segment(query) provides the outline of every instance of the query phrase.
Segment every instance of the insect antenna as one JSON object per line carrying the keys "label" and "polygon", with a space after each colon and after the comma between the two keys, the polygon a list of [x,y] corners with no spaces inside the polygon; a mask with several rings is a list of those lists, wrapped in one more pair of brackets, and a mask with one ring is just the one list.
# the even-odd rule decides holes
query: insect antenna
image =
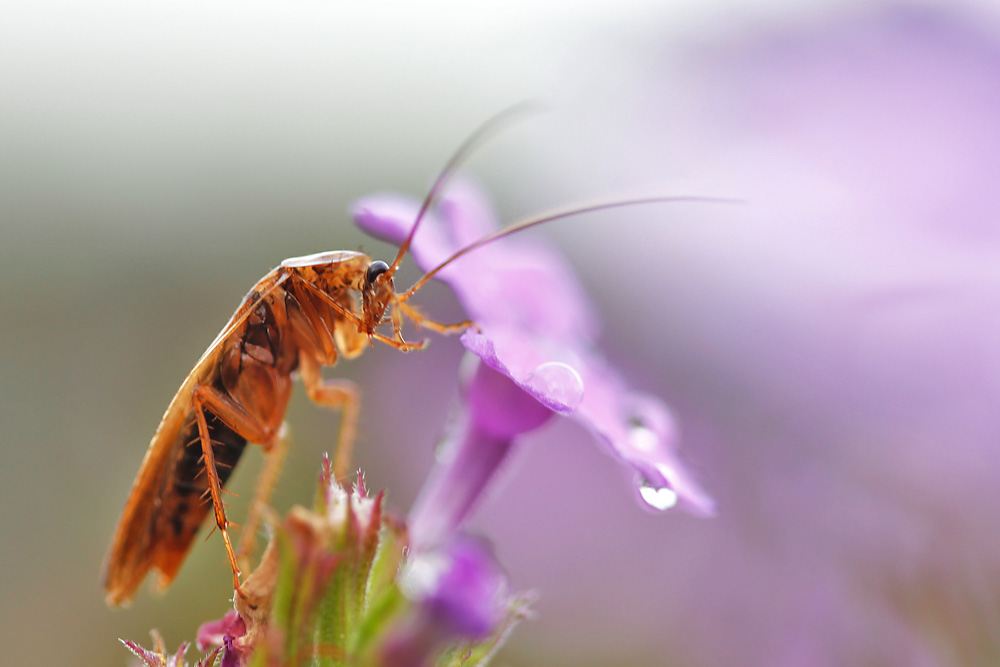
{"label": "insect antenna", "polygon": [[557,220],[589,213],[638,205],[658,203],[742,203],[737,199],[699,196],[654,196],[648,197],[602,202],[565,209],[552,211],[511,223],[493,232],[462,248],[423,275],[415,284],[399,297],[399,302],[405,302],[436,274],[457,259],[472,251],[497,240],[532,227]]}
{"label": "insect antenna", "polygon": [[510,107],[500,112],[478,127],[459,147],[441,170],[428,191],[423,201],[407,237],[401,245],[396,256],[387,272],[390,278],[394,275],[407,251],[425,215],[448,181],[461,163],[469,157],[473,150],[511,121],[536,107],[529,103],[522,103]]}

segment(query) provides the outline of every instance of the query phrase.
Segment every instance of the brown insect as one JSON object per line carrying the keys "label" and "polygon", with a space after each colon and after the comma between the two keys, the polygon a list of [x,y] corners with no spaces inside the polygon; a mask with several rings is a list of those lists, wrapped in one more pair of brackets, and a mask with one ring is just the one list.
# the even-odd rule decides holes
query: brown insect
{"label": "brown insect", "polygon": [[[285,450],[281,427],[292,389],[292,372],[299,372],[308,395],[317,404],[342,410],[333,470],[338,479],[346,477],[359,407],[356,388],[349,381],[323,380],[319,368],[334,365],[340,357],[353,359],[375,340],[405,352],[424,347],[425,342],[412,343],[402,340],[403,317],[441,334],[463,330],[471,323],[444,325],[424,317],[406,303],[434,274],[462,255],[496,239],[548,221],[597,210],[641,203],[702,199],[694,197],[655,197],[604,203],[539,216],[511,224],[462,249],[423,276],[406,292],[396,293],[393,278],[427,209],[459,162],[484,135],[514,110],[495,117],[469,138],[446,165],[428,193],[410,231],[391,265],[358,252],[334,251],[287,259],[253,286],[237,310],[188,375],[168,407],[150,443],[129,496],[105,562],[103,580],[107,602],[115,606],[129,602],[152,569],[158,573],[158,587],[163,590],[174,580],[210,507],[225,543],[235,590],[240,590],[240,561],[249,554],[262,507],[274,483]],[[248,442],[260,444],[269,455],[238,551],[233,548],[221,491]],[[382,335],[376,328],[391,323],[392,336]]]}
{"label": "brown insect", "polygon": [[[334,251],[287,259],[252,287],[237,310],[188,375],[168,407],[150,443],[125,506],[104,565],[103,582],[108,604],[119,605],[130,601],[150,570],[156,570],[161,591],[173,581],[211,505],[226,547],[235,587],[239,589],[240,559],[233,547],[221,491],[248,442],[259,443],[269,455],[239,550],[241,558],[249,553],[262,506],[272,487],[285,450],[281,427],[292,389],[291,374],[297,370],[312,401],[342,411],[333,469],[338,478],[346,477],[358,411],[357,391],[349,381],[323,380],[319,367],[335,365],[339,357],[354,358],[375,340],[405,352],[424,347],[425,342],[408,343],[401,336],[404,315],[420,326],[444,333],[462,330],[469,324],[443,325],[425,318],[405,303],[425,280],[404,294],[395,293],[393,279],[422,217],[451,172],[479,138],[504,118],[502,114],[473,134],[444,168],[429,192],[409,234],[391,265],[356,251]],[[392,337],[377,332],[377,327],[391,321]]]}
{"label": "brown insect", "polygon": [[[248,442],[260,443],[268,453],[280,443],[281,426],[292,389],[291,372],[298,370],[310,398],[321,405],[343,408],[335,470],[341,478],[346,473],[358,408],[355,390],[349,383],[321,379],[320,366],[333,366],[339,357],[356,358],[373,338],[405,352],[423,345],[404,342],[399,334],[400,313],[412,312],[394,291],[392,277],[398,262],[390,266],[358,252],[337,251],[286,260],[254,286],[229,322],[194,367],[171,402],[149,446],[119,524],[105,567],[104,582],[109,604],[128,602],[150,569],[158,570],[161,589],[173,580],[209,508],[205,498],[210,498],[218,528],[223,536],[237,588],[239,569],[220,492]],[[391,339],[375,331],[391,304],[396,334]],[[251,535],[255,520],[250,521],[246,535]]]}

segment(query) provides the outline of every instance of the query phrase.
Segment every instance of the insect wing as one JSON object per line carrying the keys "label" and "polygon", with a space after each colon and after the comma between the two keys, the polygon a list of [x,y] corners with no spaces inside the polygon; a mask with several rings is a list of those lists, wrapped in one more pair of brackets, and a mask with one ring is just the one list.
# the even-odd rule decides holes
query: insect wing
{"label": "insect wing", "polygon": [[[170,403],[149,445],[123,511],[104,566],[103,583],[108,604],[119,605],[130,601],[150,570],[154,568],[159,572],[158,587],[161,591],[171,583],[185,558],[194,536],[212,506],[199,496],[190,497],[189,489],[180,488],[176,479],[179,466],[191,465],[191,447],[186,447],[193,420],[192,390],[199,384],[213,385],[218,377],[218,360],[226,342],[244,323],[257,302],[268,295],[287,278],[288,272],[279,267],[260,280],[244,299],[240,306],[191,371]],[[245,441],[241,441],[235,450],[237,459]],[[220,472],[220,476],[228,476],[229,469]]]}

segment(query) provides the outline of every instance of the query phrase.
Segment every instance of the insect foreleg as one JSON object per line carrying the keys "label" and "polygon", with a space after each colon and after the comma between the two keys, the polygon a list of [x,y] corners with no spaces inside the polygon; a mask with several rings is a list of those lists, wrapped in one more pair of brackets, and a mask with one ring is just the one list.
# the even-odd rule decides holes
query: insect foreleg
{"label": "insect foreleg", "polygon": [[443,324],[427,318],[415,308],[400,300],[397,304],[398,310],[411,320],[417,327],[426,328],[441,334],[446,335],[463,332],[473,324],[471,320],[466,320],[458,323],[450,324]]}
{"label": "insect foreleg", "polygon": [[429,343],[428,339],[419,342],[413,343],[402,341],[398,341],[392,338],[374,332],[368,335],[373,339],[395,348],[401,351],[406,352],[425,349]]}
{"label": "insect foreleg", "polygon": [[336,479],[342,480],[347,476],[356,429],[360,402],[359,392],[355,383],[345,380],[323,380],[318,359],[304,351],[300,351],[299,368],[303,384],[310,399],[319,405],[340,410],[340,423],[333,465],[333,471]]}

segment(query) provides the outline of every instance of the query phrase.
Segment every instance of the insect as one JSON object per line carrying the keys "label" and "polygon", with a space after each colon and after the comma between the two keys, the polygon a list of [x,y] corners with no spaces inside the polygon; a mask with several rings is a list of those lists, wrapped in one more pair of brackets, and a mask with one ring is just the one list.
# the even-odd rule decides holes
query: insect
{"label": "insect", "polygon": [[[451,172],[480,138],[508,114],[500,114],[473,134],[448,162],[429,191],[409,235],[391,265],[356,251],[334,251],[286,259],[255,285],[191,371],[169,405],[149,445],[123,511],[104,565],[103,584],[109,605],[127,604],[151,570],[156,570],[161,591],[173,581],[211,507],[232,568],[234,589],[240,589],[240,570],[222,497],[223,487],[249,441],[260,444],[269,455],[239,550],[242,556],[249,550],[263,497],[268,495],[284,452],[282,425],[292,388],[292,373],[298,371],[310,399],[321,405],[342,410],[333,471],[339,479],[346,475],[358,412],[357,391],[350,382],[323,379],[319,368],[358,356],[375,340],[405,352],[422,348],[426,342],[404,342],[401,332],[404,316],[421,326],[444,334],[464,329],[467,324],[443,325],[425,318],[406,303],[417,287],[402,295],[395,292],[393,278],[427,209]],[[391,321],[392,337],[379,333],[376,328]]]}
{"label": "insect", "polygon": [[260,443],[268,453],[279,445],[280,430],[292,388],[291,372],[298,370],[310,398],[319,404],[343,409],[335,470],[343,477],[357,414],[355,390],[347,383],[321,379],[320,366],[333,366],[339,357],[354,358],[374,339],[406,352],[423,345],[403,342],[398,330],[392,339],[375,331],[390,304],[402,307],[393,289],[392,267],[358,252],[336,251],[286,260],[255,285],[225,327],[195,366],[171,402],[148,449],[123,514],[106,563],[104,584],[110,604],[128,602],[151,568],[159,571],[161,588],[171,583],[210,507],[203,500],[210,498],[217,526],[223,537],[237,588],[239,571],[221,495],[223,487],[248,442]]}
{"label": "insect", "polygon": [[[419,326],[444,334],[465,330],[469,322],[447,325],[428,319],[407,303],[423,284],[451,261],[491,241],[532,226],[586,212],[641,203],[701,199],[696,197],[654,197],[599,204],[534,217],[505,227],[465,247],[428,272],[405,292],[396,293],[393,279],[423,217],[450,174],[478,141],[510,114],[511,110],[495,117],[467,139],[443,169],[431,187],[407,237],[391,264],[353,251],[333,251],[286,259],[255,285],[191,371],[169,405],[149,445],[123,511],[104,566],[103,583],[109,605],[127,604],[151,570],[158,574],[158,588],[165,589],[177,575],[196,534],[211,509],[225,545],[236,591],[240,589],[240,562],[250,549],[261,507],[272,486],[285,449],[282,426],[292,389],[292,373],[297,372],[312,402],[342,411],[333,469],[338,478],[346,477],[359,406],[356,389],[350,382],[323,379],[319,368],[359,356],[374,340],[405,352],[422,348],[426,342],[406,342],[401,335],[405,317]],[[233,547],[222,492],[225,484],[248,443],[258,443],[269,455],[238,551]],[[377,331],[382,324],[391,325],[391,336]]]}

